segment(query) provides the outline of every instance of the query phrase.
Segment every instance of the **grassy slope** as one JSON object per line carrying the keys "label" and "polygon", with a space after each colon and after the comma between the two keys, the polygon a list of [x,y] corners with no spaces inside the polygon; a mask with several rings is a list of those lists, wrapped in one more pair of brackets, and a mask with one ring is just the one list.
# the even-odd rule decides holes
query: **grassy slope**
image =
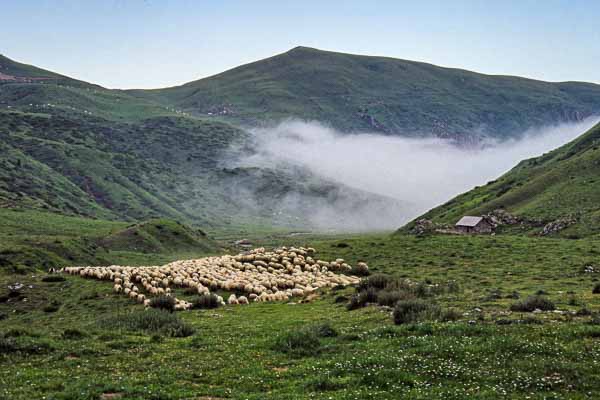
{"label": "grassy slope", "polygon": [[[134,97],[122,91],[109,90],[5,59],[0,57],[0,70],[21,77],[60,77],[60,81],[0,82],[0,165],[0,207],[47,209],[55,212],[108,219],[139,220],[163,216],[201,225],[206,229],[239,227],[244,225],[259,226],[270,224],[304,227],[311,225],[302,218],[305,209],[314,198],[324,201],[346,200],[352,204],[371,199],[391,203],[388,199],[350,189],[307,173],[294,174],[281,170],[264,169],[251,171],[241,168],[227,170],[221,162],[235,156],[235,151],[248,151],[249,134],[224,123],[193,118],[171,108]],[[282,199],[290,196],[306,198],[306,204],[280,212]]]}
{"label": "grassy slope", "polygon": [[574,216],[578,218],[578,223],[564,230],[562,234],[580,236],[600,233],[600,186],[597,181],[600,171],[600,126],[599,124],[575,140],[543,156],[523,161],[513,169],[498,179],[459,196],[425,214],[421,218],[431,219],[435,222],[450,223],[456,222],[462,215],[479,215],[502,207],[517,215],[547,222],[563,217]]}
{"label": "grassy slope", "polygon": [[115,263],[129,263],[135,265],[153,263],[176,259],[180,257],[219,252],[220,246],[201,231],[168,219],[158,219],[132,224],[123,222],[99,220],[76,217],[69,217],[52,213],[36,211],[21,211],[0,209],[0,218],[2,222],[0,233],[0,271],[6,273],[10,271],[25,271],[73,265],[105,265]]}
{"label": "grassy slope", "polygon": [[196,114],[244,124],[254,124],[293,117],[323,121],[343,130],[373,130],[401,134],[431,134],[466,139],[479,133],[490,133],[501,137],[520,132],[529,127],[576,119],[600,112],[600,86],[586,83],[550,83],[515,77],[484,75],[462,70],[443,68],[428,64],[389,58],[360,56],[299,47],[280,55],[238,67],[214,76],[176,87],[154,90],[136,90],[129,93],[177,107]]}
{"label": "grassy slope", "polygon": [[[469,313],[456,322],[392,326],[389,314],[372,307],[350,312],[334,301],[337,295],[349,295],[352,289],[322,293],[320,298],[305,304],[259,304],[205,311],[184,312],[177,314],[197,330],[192,338],[165,338],[145,333],[120,330],[105,322],[106,318],[142,308],[122,296],[111,293],[111,284],[68,277],[66,282],[43,283],[38,276],[0,276],[0,286],[18,280],[35,287],[24,292],[29,301],[0,302],[0,312],[8,314],[0,329],[22,345],[37,348],[37,353],[0,355],[0,396],[17,400],[41,397],[67,399],[97,399],[106,393],[120,394],[122,399],[168,398],[295,399],[401,398],[422,399],[506,398],[557,399],[595,398],[600,395],[598,368],[600,327],[587,324],[589,317],[571,317],[545,312],[534,317],[543,324],[497,325],[496,320],[525,318],[519,313],[503,314],[514,300],[505,297],[516,290],[524,296],[543,289],[561,310],[578,310],[584,304],[596,312],[600,306],[600,295],[591,295],[595,274],[583,273],[584,266],[597,261],[598,240],[567,240],[503,236],[487,237],[430,236],[426,237],[369,235],[323,239],[293,237],[284,241],[313,244],[324,258],[340,256],[352,262],[366,258],[374,270],[432,282],[457,281],[463,291],[439,298],[441,305]],[[277,336],[319,322],[329,322],[341,335],[323,339],[320,351],[306,357],[293,357],[273,348]],[[68,329],[84,333],[83,339],[63,334]],[[41,308],[52,303],[59,311],[45,313]],[[500,298],[487,297],[493,289],[500,289]],[[476,306],[482,310],[483,320],[477,318]]]}
{"label": "grassy slope", "polygon": [[[116,123],[93,117],[81,118],[59,114],[47,115],[13,112],[0,112],[2,116],[0,134],[5,149],[0,159],[3,165],[0,198],[5,207],[29,205],[67,213],[104,218],[141,219],[163,216],[202,223],[211,223],[218,219],[218,196],[210,192],[208,178],[216,167],[222,151],[241,136],[241,132],[226,125],[176,117],[162,117],[147,119],[138,124]],[[192,202],[194,192],[199,193]]]}

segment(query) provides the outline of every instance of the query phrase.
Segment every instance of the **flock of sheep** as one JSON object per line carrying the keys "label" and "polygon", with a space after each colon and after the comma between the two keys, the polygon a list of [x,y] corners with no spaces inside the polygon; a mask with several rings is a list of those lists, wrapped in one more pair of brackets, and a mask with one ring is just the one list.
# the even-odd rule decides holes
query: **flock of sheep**
{"label": "flock of sheep", "polygon": [[[341,274],[336,272],[351,273],[354,269],[342,259],[328,262],[314,259],[315,250],[311,248],[290,248],[282,247],[269,252],[262,248],[258,248],[246,253],[172,262],[163,266],[143,267],[112,266],[104,267],[66,267],[63,272],[74,275],[113,282],[115,292],[124,294],[146,306],[150,306],[152,296],[172,295],[172,287],[189,288],[202,295],[221,290],[244,295],[230,294],[227,304],[247,304],[252,301],[284,301],[294,297],[303,297],[322,287],[331,287],[357,284],[361,279],[352,275]],[[175,310],[187,310],[193,306],[190,302],[175,298]],[[359,262],[355,267],[363,276],[368,270],[367,263]],[[224,305],[224,299],[218,295],[218,301]]]}

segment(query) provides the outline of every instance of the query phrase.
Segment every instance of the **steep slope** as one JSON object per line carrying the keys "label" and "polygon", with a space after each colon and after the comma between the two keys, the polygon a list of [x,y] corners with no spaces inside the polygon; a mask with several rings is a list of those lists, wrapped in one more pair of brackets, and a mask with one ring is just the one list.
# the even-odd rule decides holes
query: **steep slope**
{"label": "steep slope", "polygon": [[559,122],[579,120],[600,112],[600,85],[574,82],[550,83],[515,77],[485,75],[457,69],[443,68],[428,64],[389,58],[351,55],[298,47],[286,53],[235,68],[217,75],[176,87],[156,90],[135,90],[128,93],[182,109],[193,114],[245,125],[253,125],[290,117],[319,120],[345,131],[378,131],[402,135],[435,135],[468,141],[485,134],[500,137],[518,134],[531,127]]}
{"label": "steep slope", "polygon": [[454,223],[463,215],[481,215],[497,209],[504,209],[518,216],[534,221],[539,221],[539,225],[562,219],[575,223],[560,232],[565,235],[574,237],[600,233],[600,123],[572,142],[542,156],[523,161],[510,171],[496,180],[490,182],[484,186],[473,189],[430,211],[418,219],[424,218],[440,223]]}

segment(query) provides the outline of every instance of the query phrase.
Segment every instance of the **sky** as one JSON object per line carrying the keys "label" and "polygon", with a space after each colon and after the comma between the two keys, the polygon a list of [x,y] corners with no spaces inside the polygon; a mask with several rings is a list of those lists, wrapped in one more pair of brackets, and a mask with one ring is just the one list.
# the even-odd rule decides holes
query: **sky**
{"label": "sky", "polygon": [[515,75],[551,81],[584,81],[600,83],[600,2],[595,0],[535,0],[372,1],[368,1],[202,0],[2,0],[0,6],[0,53],[10,58],[111,88],[152,88],[172,86],[215,74],[239,65],[279,54],[299,45],[349,53],[384,56],[428,62],[443,66],[462,68],[484,73]]}

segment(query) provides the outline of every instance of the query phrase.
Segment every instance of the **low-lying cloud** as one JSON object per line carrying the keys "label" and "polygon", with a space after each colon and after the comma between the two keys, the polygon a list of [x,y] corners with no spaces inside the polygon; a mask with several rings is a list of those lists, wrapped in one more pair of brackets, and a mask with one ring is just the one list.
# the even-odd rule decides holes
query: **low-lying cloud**
{"label": "low-lying cloud", "polygon": [[[399,200],[404,206],[398,206],[396,210],[385,210],[393,217],[377,218],[382,212],[380,205],[372,210],[366,205],[362,215],[356,215],[357,219],[378,221],[375,227],[371,225],[369,229],[379,228],[384,229],[395,228],[433,207],[446,201],[458,194],[498,177],[524,159],[540,155],[568,142],[581,134],[598,122],[599,118],[591,118],[581,122],[540,128],[527,132],[519,139],[512,139],[500,142],[490,140],[477,148],[462,149],[449,141],[435,138],[416,139],[369,133],[355,134],[344,134],[316,122],[288,121],[273,127],[252,130],[256,143],[256,152],[237,161],[237,165],[276,168],[280,165],[292,165],[305,168],[315,174],[344,185]],[[326,215],[335,214],[336,205],[332,204]],[[338,208],[340,215],[347,215],[346,211]],[[320,221],[319,226],[327,225],[328,221]]]}

